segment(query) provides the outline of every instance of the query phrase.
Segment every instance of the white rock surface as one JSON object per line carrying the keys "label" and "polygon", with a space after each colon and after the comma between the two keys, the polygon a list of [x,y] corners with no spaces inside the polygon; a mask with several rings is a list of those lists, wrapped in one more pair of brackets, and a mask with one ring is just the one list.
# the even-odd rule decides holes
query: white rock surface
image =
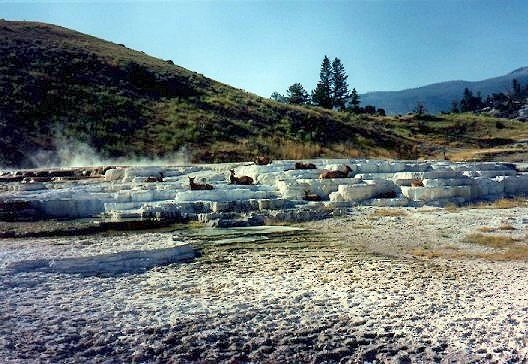
{"label": "white rock surface", "polygon": [[110,169],[105,172],[105,180],[110,182],[115,181],[122,180],[125,174],[125,170],[121,168],[112,168],[114,169]]}
{"label": "white rock surface", "polygon": [[[246,206],[248,211],[265,211],[267,205],[273,206],[269,210],[298,208],[307,204],[303,199],[305,192],[316,194],[323,200],[333,203],[358,202],[383,206],[423,203],[435,205],[439,201],[456,203],[518,196],[528,194],[528,174],[518,172],[513,164],[488,162],[476,163],[455,163],[447,161],[394,161],[338,159],[307,160],[318,168],[311,170],[294,170],[295,160],[276,161],[266,166],[258,166],[251,163],[199,165],[168,167],[153,166],[143,167],[120,167],[107,170],[103,178],[92,178],[87,180],[25,183],[5,183],[0,189],[0,201],[20,200],[29,202],[42,218],[73,218],[94,217],[104,213],[115,218],[130,216],[179,216],[183,213],[187,219],[198,218],[190,214],[216,211],[228,212],[229,203],[238,202],[238,206]],[[322,170],[344,170],[347,165],[351,168],[350,178],[330,179],[318,179]],[[247,175],[254,179],[255,184],[250,186],[229,185],[229,171],[233,167],[237,176]],[[194,177],[196,183],[208,183],[214,186],[214,190],[189,190],[189,177]],[[145,177],[163,177],[164,182],[145,182]],[[410,187],[414,179],[422,180],[424,187]]]}
{"label": "white rock surface", "polygon": [[82,257],[55,259],[42,259],[21,261],[7,266],[7,270],[13,273],[28,273],[32,272],[55,273],[78,274],[85,276],[101,275],[108,276],[113,276],[128,273],[138,273],[143,272],[151,268],[191,259],[197,256],[198,252],[189,244],[149,250],[136,250]]}
{"label": "white rock surface", "polygon": [[[186,264],[177,263],[154,267],[144,272],[113,275],[72,274],[69,269],[52,271],[21,269],[17,272],[6,269],[30,261],[56,261],[56,267],[71,267],[71,262],[96,262],[106,255],[124,257],[131,251],[152,251],[172,247],[174,233],[129,233],[83,236],[0,240],[0,357],[4,363],[50,362],[102,363],[207,362],[295,363],[299,362],[404,363],[524,363],[528,358],[527,334],[528,326],[528,264],[525,260],[493,261],[474,257],[491,250],[480,245],[468,246],[463,237],[485,226],[498,227],[507,222],[517,229],[507,234],[520,239],[525,233],[527,209],[462,209],[458,212],[427,208],[423,209],[403,208],[401,216],[373,216],[374,207],[359,207],[346,217],[302,224],[304,231],[279,230],[265,235],[249,229],[184,229],[177,238],[203,249],[203,257]],[[418,255],[415,250],[441,254],[437,259]],[[500,255],[502,249],[491,249]]]}

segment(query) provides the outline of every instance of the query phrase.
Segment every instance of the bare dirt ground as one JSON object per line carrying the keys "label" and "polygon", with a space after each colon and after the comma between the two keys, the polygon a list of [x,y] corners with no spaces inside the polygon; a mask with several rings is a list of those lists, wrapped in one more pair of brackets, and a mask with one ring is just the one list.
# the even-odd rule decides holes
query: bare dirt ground
{"label": "bare dirt ground", "polygon": [[[528,261],[523,252],[528,215],[528,208],[494,209],[383,209],[366,207],[352,210],[349,216],[302,224],[304,231],[285,231],[271,234],[203,229],[187,229],[174,231],[105,233],[79,237],[7,238],[0,241],[0,356],[3,362],[248,362],[436,362],[453,360],[461,362],[522,362],[528,360]],[[9,270],[10,265],[23,260],[81,257],[126,250],[167,247],[174,240],[189,242],[202,250],[202,256],[189,263],[178,263],[155,268],[146,272],[105,277],[31,271],[14,273]],[[506,245],[467,239],[473,234],[512,239]],[[505,250],[517,253],[504,255]]]}

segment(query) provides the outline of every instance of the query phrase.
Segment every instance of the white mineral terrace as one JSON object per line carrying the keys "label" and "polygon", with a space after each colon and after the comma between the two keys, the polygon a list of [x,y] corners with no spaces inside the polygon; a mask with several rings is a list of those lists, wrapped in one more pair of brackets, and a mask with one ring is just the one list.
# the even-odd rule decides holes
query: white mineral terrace
{"label": "white mineral terrace", "polygon": [[[22,181],[12,176],[31,175],[24,171],[4,171],[0,180],[0,212],[22,217],[34,215],[44,218],[70,218],[103,217],[111,219],[169,219],[177,221],[196,220],[222,226],[260,225],[269,221],[286,220],[301,221],[321,218],[341,209],[358,205],[391,206],[420,206],[427,205],[442,206],[448,203],[462,204],[468,202],[518,196],[528,193],[528,175],[518,165],[492,162],[460,163],[445,161],[390,161],[380,160],[318,159],[304,162],[313,163],[317,169],[295,169],[295,161],[287,160],[276,161],[264,166],[251,163],[198,165],[167,167],[113,167],[93,178],[27,178]],[[254,181],[254,185],[235,185],[229,183],[229,168],[234,168],[236,176],[250,176]],[[346,178],[320,179],[320,174],[326,170],[345,170],[346,165],[351,169]],[[190,190],[188,177],[195,177],[196,183],[213,185],[213,190]],[[315,196],[322,201],[304,201],[305,193]]]}

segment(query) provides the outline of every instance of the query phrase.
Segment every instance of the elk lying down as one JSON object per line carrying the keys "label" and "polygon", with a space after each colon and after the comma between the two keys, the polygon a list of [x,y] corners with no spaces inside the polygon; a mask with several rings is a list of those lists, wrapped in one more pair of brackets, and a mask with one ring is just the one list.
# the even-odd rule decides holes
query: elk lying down
{"label": "elk lying down", "polygon": [[196,177],[188,177],[189,179],[190,189],[193,190],[212,190],[213,188],[213,186],[209,184],[203,183],[205,184],[198,184],[194,182],[195,178]]}
{"label": "elk lying down", "polygon": [[313,163],[309,163],[297,162],[295,164],[295,169],[316,169],[316,167]]}
{"label": "elk lying down", "polygon": [[271,164],[272,160],[268,157],[259,156],[255,158],[254,163],[256,165],[266,165]]}
{"label": "elk lying down", "polygon": [[164,182],[162,175],[158,176],[150,176],[145,179],[144,182],[148,183],[163,182]]}
{"label": "elk lying down", "polygon": [[322,179],[342,178],[347,178],[349,173],[353,170],[347,165],[346,167],[345,165],[346,172],[341,171],[337,170],[331,171],[326,171],[320,174],[319,178]]}
{"label": "elk lying down", "polygon": [[321,201],[321,197],[319,195],[308,192],[310,191],[305,190],[305,194],[304,195],[303,200],[308,201]]}
{"label": "elk lying down", "polygon": [[230,184],[241,185],[252,185],[253,183],[253,178],[246,176],[236,177],[235,175],[235,171],[232,169],[230,169]]}
{"label": "elk lying down", "polygon": [[413,179],[411,182],[411,187],[424,187],[423,181],[420,179]]}
{"label": "elk lying down", "polygon": [[163,178],[163,174],[162,172],[158,172],[160,173],[156,176],[149,176],[142,181],[145,182],[152,183],[157,182],[164,182]]}

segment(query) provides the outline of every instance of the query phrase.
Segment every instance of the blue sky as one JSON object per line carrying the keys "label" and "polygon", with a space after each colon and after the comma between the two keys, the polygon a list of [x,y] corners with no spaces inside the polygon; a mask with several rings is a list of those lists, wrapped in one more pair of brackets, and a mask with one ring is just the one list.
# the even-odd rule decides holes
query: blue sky
{"label": "blue sky", "polygon": [[396,90],[454,79],[478,80],[504,74],[522,66],[528,66],[528,1],[524,0],[392,1],[203,1],[72,1],[68,2],[24,1],[8,2],[0,0],[0,17],[9,20],[35,20],[57,24],[134,48],[164,59],[172,59],[177,64],[215,79],[267,97],[275,90],[282,92],[292,83],[301,82],[309,91],[315,87],[322,58],[325,54],[342,59],[349,76],[349,83],[361,93],[376,90]]}

